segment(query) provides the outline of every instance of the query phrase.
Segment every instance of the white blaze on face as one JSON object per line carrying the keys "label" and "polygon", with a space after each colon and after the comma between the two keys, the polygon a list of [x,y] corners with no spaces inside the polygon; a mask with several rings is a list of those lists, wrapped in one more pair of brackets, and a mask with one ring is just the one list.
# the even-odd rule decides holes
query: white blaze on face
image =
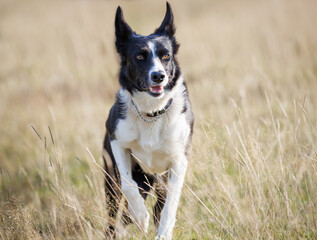
{"label": "white blaze on face", "polygon": [[165,75],[165,79],[164,80],[160,85],[165,85],[167,81],[167,75],[163,66],[160,59],[159,58],[156,54],[156,47],[154,43],[150,41],[149,43],[148,41],[148,45],[153,57],[152,58],[152,65],[150,69],[148,75],[149,73],[149,81],[150,85],[155,85],[155,83],[151,81],[151,74],[154,72],[163,71]]}

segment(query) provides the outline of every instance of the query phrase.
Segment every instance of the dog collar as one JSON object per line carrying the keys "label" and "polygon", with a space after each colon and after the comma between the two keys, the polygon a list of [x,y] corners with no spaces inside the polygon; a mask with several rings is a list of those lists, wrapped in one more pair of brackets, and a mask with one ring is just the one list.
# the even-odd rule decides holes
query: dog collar
{"label": "dog collar", "polygon": [[145,113],[147,117],[150,117],[150,119],[144,118],[140,112],[136,105],[132,99],[132,103],[136,110],[139,117],[143,120],[147,122],[153,122],[157,120],[164,114],[168,111],[173,101],[173,98],[170,98],[168,102],[164,107],[164,108],[160,110],[153,113]]}

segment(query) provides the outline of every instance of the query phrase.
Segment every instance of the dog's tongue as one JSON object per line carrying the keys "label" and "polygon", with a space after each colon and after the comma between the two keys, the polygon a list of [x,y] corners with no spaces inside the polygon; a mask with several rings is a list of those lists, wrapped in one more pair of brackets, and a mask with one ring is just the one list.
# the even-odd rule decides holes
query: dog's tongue
{"label": "dog's tongue", "polygon": [[151,91],[155,93],[158,93],[162,91],[162,86],[159,85],[157,86],[150,87]]}

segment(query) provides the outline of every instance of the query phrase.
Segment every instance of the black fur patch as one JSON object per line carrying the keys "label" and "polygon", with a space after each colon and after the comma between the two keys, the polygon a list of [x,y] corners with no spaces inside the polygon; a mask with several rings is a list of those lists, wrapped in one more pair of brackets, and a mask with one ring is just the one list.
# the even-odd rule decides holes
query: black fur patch
{"label": "black fur patch", "polygon": [[115,134],[115,132],[117,125],[119,119],[125,119],[126,117],[126,113],[127,111],[125,103],[121,100],[119,94],[117,94],[116,102],[115,103],[110,110],[107,121],[106,122],[106,128],[109,135],[111,139],[116,139]]}
{"label": "black fur patch", "polygon": [[184,82],[185,90],[183,91],[184,99],[183,108],[181,114],[185,114],[186,120],[190,127],[190,134],[186,147],[185,152],[187,156],[189,154],[188,151],[191,144],[192,134],[193,136],[194,119],[194,115],[192,111],[191,110],[191,106],[188,93],[187,87],[185,83]]}

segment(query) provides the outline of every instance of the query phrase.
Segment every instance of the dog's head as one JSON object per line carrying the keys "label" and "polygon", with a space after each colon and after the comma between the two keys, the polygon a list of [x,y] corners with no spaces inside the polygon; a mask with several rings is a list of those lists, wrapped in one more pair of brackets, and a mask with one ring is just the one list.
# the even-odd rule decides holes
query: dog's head
{"label": "dog's head", "polygon": [[154,33],[148,36],[139,35],[133,31],[124,19],[120,5],[117,9],[115,21],[116,48],[121,58],[120,84],[132,94],[137,91],[141,92],[145,92],[154,97],[160,97],[164,96],[165,91],[169,91],[173,88],[180,73],[176,59],[176,54],[180,45],[176,41],[174,34],[175,34],[175,29],[172,10],[168,2],[167,5],[166,14],[159,28],[156,29]]}

